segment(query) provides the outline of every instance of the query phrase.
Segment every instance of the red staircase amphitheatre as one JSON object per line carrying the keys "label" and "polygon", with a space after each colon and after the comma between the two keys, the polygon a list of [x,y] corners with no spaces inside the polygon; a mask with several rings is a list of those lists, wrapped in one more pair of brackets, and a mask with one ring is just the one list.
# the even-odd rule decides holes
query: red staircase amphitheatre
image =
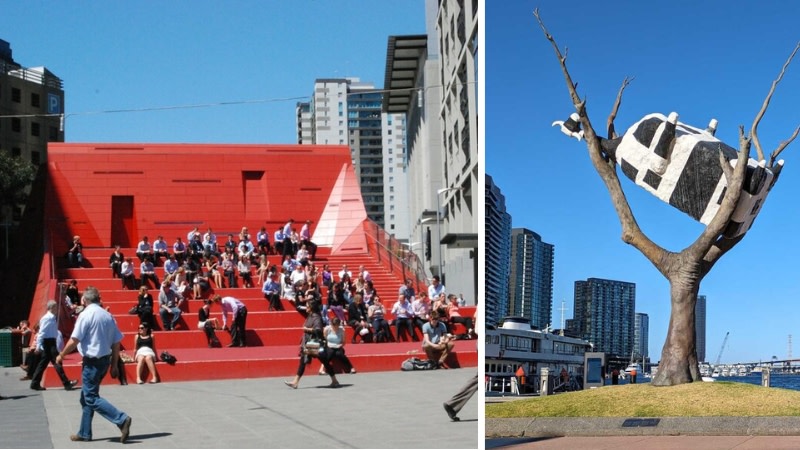
{"label": "red staircase amphitheatre", "polygon": [[[244,302],[248,307],[246,348],[227,348],[231,338],[225,331],[218,331],[217,336],[221,339],[222,348],[208,348],[204,333],[197,326],[197,312],[203,301],[191,299],[183,303],[183,313],[177,329],[173,331],[162,331],[161,318],[157,316],[154,334],[158,353],[166,349],[179,360],[174,366],[159,361],[156,366],[163,381],[185,381],[290,376],[297,370],[299,344],[302,334],[301,329],[304,319],[288,301],[283,301],[284,311],[268,311],[268,304],[258,287],[217,289],[212,286],[216,294],[233,296]],[[94,268],[59,268],[56,272],[62,281],[77,280],[80,292],[87,286],[95,286],[100,290],[104,307],[108,307],[124,335],[123,346],[125,352],[133,357],[134,339],[139,322],[138,316],[127,313],[137,302],[138,290],[122,290],[120,280],[112,277],[110,269],[104,267],[113,248],[92,248],[84,250],[84,255]],[[364,343],[351,344],[352,329],[346,327],[346,353],[359,372],[399,370],[402,361],[413,356],[425,358],[420,342]],[[345,263],[351,270],[363,264],[372,276],[377,292],[383,296],[388,310],[392,305],[402,281],[376,262],[367,254],[332,257],[320,249],[315,265],[329,264],[335,274]],[[477,365],[477,345],[475,340],[459,340],[448,362],[449,367],[469,367]],[[69,378],[80,379],[80,354],[74,353],[65,358],[64,367]],[[44,387],[59,387],[60,381],[50,365],[43,382]],[[136,380],[135,363],[125,364],[128,381]],[[306,370],[306,375],[316,375],[320,363],[316,360]],[[475,311],[474,306],[460,308],[462,315],[471,317]],[[135,248],[121,249],[125,255],[135,255]],[[163,267],[157,267],[156,272],[160,280],[164,278]],[[222,317],[219,308],[212,309],[212,317]],[[462,325],[456,325],[455,332],[461,334],[466,333]],[[269,259],[271,264],[278,261],[279,256],[271,255]],[[158,295],[156,289],[150,289],[156,302]],[[117,383],[107,376],[103,383]]]}
{"label": "red staircase amphitheatre", "polygon": [[[63,300],[60,281],[78,280],[79,291],[95,285],[124,335],[123,348],[132,356],[138,316],[128,314],[139,293],[122,289],[120,281],[112,277],[108,261],[114,245],[121,245],[124,254],[135,259],[135,246],[142,236],[163,236],[169,245],[196,226],[202,234],[211,226],[221,243],[231,234],[236,238],[244,225],[252,236],[263,226],[272,238],[276,229],[294,217],[298,231],[305,221],[311,221],[312,241],[319,245],[315,260],[320,270],[326,262],[335,275],[345,263],[354,273],[361,264],[372,274],[375,286],[390,310],[404,277],[411,277],[419,288],[425,288],[419,259],[367,218],[348,146],[288,145],[64,143],[50,143],[48,152],[43,245],[44,253],[29,316],[32,323],[39,320],[49,299]],[[231,339],[227,332],[217,332],[223,348],[208,348],[204,333],[196,327],[201,300],[185,301],[178,329],[163,332],[160,317],[156,316],[155,337],[158,353],[166,349],[177,358],[177,364],[156,363],[163,382],[286,376],[295,374],[304,318],[286,301],[283,312],[269,311],[259,286],[251,288],[216,289],[216,294],[235,296],[248,307],[246,348],[226,348]],[[399,370],[402,361],[412,356],[424,357],[420,342],[350,343],[351,329],[346,327],[346,353],[359,372]],[[476,367],[479,359],[475,340],[458,341],[448,363],[452,367]],[[85,263],[79,268],[67,268],[65,253],[75,234],[81,238]],[[65,358],[64,368],[70,379],[80,379],[80,354],[74,353]],[[65,309],[59,317],[59,328],[67,339],[74,323]],[[60,381],[50,366],[42,384],[56,388]],[[135,382],[135,364],[125,364],[127,379]],[[462,316],[474,316],[475,306],[460,309]],[[315,360],[305,374],[316,374],[319,364]],[[270,256],[269,263],[280,265],[280,256]],[[212,317],[220,317],[220,307],[212,307]],[[155,268],[160,281],[164,276],[162,266]],[[117,383],[108,376],[104,383]]]}

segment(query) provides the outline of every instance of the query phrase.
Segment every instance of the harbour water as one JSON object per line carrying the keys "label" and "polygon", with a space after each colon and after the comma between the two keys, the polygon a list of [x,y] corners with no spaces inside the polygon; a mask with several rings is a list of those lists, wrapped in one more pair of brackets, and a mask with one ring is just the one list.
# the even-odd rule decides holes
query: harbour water
{"label": "harbour water", "polygon": [[[800,390],[800,374],[782,374],[773,372],[770,377],[771,387],[795,390]],[[746,376],[722,377],[715,378],[716,381],[735,382],[752,384],[760,386],[762,379],[761,374],[754,373]],[[642,377],[637,377],[637,383],[648,383],[651,379]],[[619,384],[629,384],[629,377],[624,380],[619,380]],[[611,382],[608,378],[605,384],[610,386]]]}
{"label": "harbour water", "polygon": [[[773,372],[770,377],[770,387],[796,390],[800,390],[800,374],[782,374]],[[762,380],[761,374],[754,373],[747,376],[735,377],[721,377],[717,378],[717,381],[725,381],[746,383],[760,385]]]}

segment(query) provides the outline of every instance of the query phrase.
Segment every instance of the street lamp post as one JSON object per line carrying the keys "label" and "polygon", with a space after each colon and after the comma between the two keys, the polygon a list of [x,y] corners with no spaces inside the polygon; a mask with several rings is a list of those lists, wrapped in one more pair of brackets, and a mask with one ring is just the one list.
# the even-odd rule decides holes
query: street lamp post
{"label": "street lamp post", "polygon": [[447,188],[438,189],[436,197],[437,203],[436,217],[437,225],[437,242],[438,252],[439,274],[442,284],[445,284],[444,275],[444,265],[443,254],[441,244],[441,213],[440,196],[450,191],[461,190],[463,189],[460,187],[451,187]]}

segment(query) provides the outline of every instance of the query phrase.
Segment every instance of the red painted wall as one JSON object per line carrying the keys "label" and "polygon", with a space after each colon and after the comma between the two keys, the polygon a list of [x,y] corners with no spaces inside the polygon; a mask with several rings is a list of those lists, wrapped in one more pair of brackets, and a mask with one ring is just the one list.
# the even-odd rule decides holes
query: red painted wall
{"label": "red painted wall", "polygon": [[62,254],[73,235],[80,235],[85,247],[111,247],[123,236],[128,236],[127,248],[135,246],[144,234],[152,241],[161,233],[170,246],[178,235],[185,240],[188,232],[197,225],[202,233],[211,226],[221,243],[229,232],[236,236],[245,225],[253,237],[263,225],[271,235],[290,218],[294,218],[298,233],[304,220],[311,220],[312,240],[322,247],[330,247],[333,253],[366,251],[366,241],[356,237],[366,214],[350,157],[350,152],[347,146],[286,145],[160,144],[50,143],[48,149],[48,188],[46,204],[48,227],[52,232],[56,254]]}

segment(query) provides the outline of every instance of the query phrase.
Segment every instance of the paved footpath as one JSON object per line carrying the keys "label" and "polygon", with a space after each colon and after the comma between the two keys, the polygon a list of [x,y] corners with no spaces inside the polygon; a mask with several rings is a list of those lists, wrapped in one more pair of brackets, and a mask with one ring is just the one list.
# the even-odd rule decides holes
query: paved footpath
{"label": "paved footpath", "polygon": [[616,450],[625,449],[648,450],[682,449],[723,450],[741,450],[793,450],[800,449],[800,436],[618,436],[614,437],[567,437],[545,438],[512,438],[486,439],[486,449],[523,450],[527,449],[572,450],[590,449],[595,450]]}
{"label": "paved footpath", "polygon": [[[460,413],[461,422],[451,422],[442,406],[474,373],[477,368],[406,372],[380,372],[338,376],[342,388],[327,388],[330,378],[315,373],[304,376],[297,391],[283,385],[283,380],[292,377],[129,385],[102,385],[101,395],[133,418],[128,446],[157,449],[180,448],[476,448],[483,443],[478,418],[480,392],[473,397]],[[81,413],[79,402],[80,390],[66,391],[59,388],[37,391],[29,390],[29,382],[19,381],[23,373],[18,367],[0,368],[0,395],[7,398],[0,402],[0,448],[111,448],[120,446],[118,428],[98,415],[93,420],[93,442],[71,442],[68,437],[78,430]]]}

